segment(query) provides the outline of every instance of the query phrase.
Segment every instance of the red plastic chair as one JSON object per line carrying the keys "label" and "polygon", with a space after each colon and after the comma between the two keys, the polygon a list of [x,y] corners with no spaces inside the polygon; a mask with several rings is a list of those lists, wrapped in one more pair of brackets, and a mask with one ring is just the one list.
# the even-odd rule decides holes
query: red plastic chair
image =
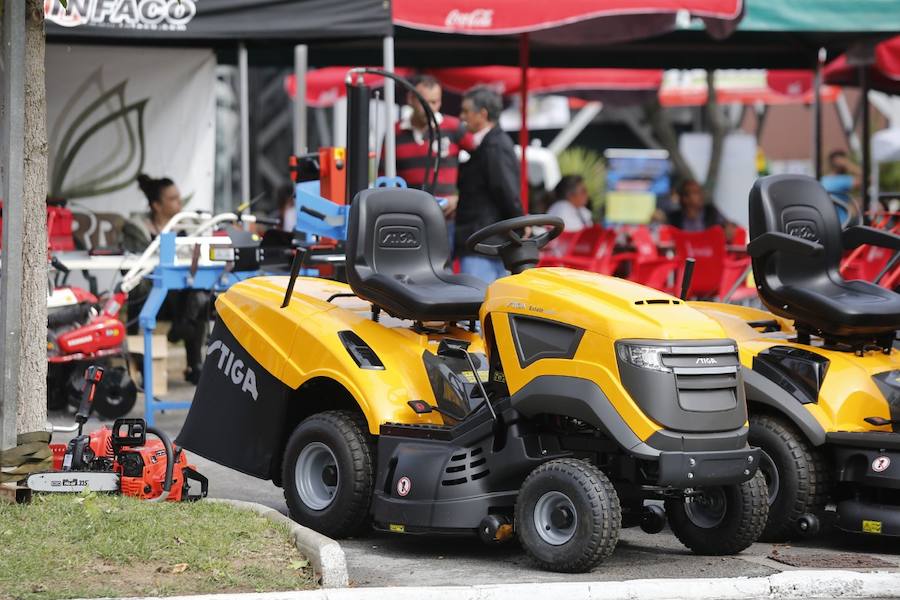
{"label": "red plastic chair", "polygon": [[578,231],[563,231],[558,237],[547,244],[541,252],[540,260],[537,266],[541,267],[563,266],[562,259],[571,253],[578,239],[585,230],[583,229]]}
{"label": "red plastic chair", "polygon": [[633,258],[631,262],[631,271],[628,277],[631,281],[669,293],[674,293],[673,276],[680,264],[677,259],[660,255],[657,244],[652,235],[651,231],[646,227],[637,227],[630,232],[631,243],[634,248]]}
{"label": "red plastic chair", "polygon": [[[676,257],[679,262],[679,266],[676,283],[679,292],[687,258],[694,258],[695,266],[692,281],[686,297],[690,299],[721,299],[727,294],[738,280],[746,274],[751,263],[749,256],[731,257],[726,253],[725,235],[722,226],[716,226],[700,232],[675,231],[674,236],[676,247]],[[730,297],[728,301],[735,302],[746,300],[755,296],[757,291],[744,285],[739,287]]]}
{"label": "red plastic chair", "polygon": [[610,274],[613,263],[612,259],[616,236],[616,231],[596,225],[581,231],[579,236],[573,245],[570,253],[562,258],[562,265],[571,268],[596,272],[603,274]]}

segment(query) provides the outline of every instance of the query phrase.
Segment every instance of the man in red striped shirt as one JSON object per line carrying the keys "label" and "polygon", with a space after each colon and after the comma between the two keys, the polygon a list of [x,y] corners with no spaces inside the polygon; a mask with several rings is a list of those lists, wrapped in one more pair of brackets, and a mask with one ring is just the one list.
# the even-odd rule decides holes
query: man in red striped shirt
{"label": "man in red striped shirt", "polygon": [[434,153],[441,152],[441,157],[437,183],[434,189],[429,190],[435,197],[447,199],[444,209],[445,216],[451,224],[456,209],[458,197],[457,181],[460,150],[470,150],[473,146],[472,135],[468,133],[463,123],[457,118],[440,113],[442,94],[441,86],[433,76],[422,75],[414,79],[415,86],[435,114],[439,125],[439,139],[433,144],[432,159],[428,161],[428,126],[424,109],[412,93],[406,94],[409,108],[405,109],[396,128],[396,145],[397,173],[412,188],[429,189],[433,178]]}

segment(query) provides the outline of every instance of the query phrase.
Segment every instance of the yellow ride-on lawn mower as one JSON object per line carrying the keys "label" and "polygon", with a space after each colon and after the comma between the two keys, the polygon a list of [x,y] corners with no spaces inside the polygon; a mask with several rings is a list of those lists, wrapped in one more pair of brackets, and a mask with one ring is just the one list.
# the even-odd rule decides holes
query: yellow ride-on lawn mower
{"label": "yellow ride-on lawn mower", "polygon": [[[445,220],[433,196],[417,190],[381,188],[359,192],[350,209],[346,250],[348,284],[312,278],[257,277],[235,285],[217,299],[218,318],[194,402],[177,443],[214,461],[283,486],[292,518],[331,537],[350,536],[369,526],[398,533],[474,534],[491,543],[516,535],[528,554],[545,569],[587,571],[613,552],[621,526],[641,525],[650,532],[662,530],[666,517],[678,538],[696,553],[720,555],[739,553],[758,538],[767,516],[765,480],[757,470],[761,452],[748,446],[747,415],[736,345],[718,323],[678,299],[620,279],[566,269],[536,269],[539,248],[562,231],[562,220],[541,215],[506,220],[475,233],[467,242],[472,251],[501,258],[513,274],[488,285],[475,278],[451,273]],[[520,237],[517,230],[544,225],[551,229],[531,238]]]}
{"label": "yellow ride-on lawn mower", "polygon": [[745,307],[700,303],[694,305],[719,322],[738,343],[750,413],[750,444],[763,450],[761,469],[767,480],[770,508],[763,540],[778,541],[816,532],[827,507],[836,510],[836,526],[845,531],[900,536],[900,352],[892,348],[900,325],[900,295],[862,280],[845,281],[838,270],[843,252],[866,243],[900,251],[900,236],[860,225],[842,230],[830,199],[819,183],[808,177],[781,175],[759,179],[750,194],[750,241],[748,249],[760,298],[772,313]]}

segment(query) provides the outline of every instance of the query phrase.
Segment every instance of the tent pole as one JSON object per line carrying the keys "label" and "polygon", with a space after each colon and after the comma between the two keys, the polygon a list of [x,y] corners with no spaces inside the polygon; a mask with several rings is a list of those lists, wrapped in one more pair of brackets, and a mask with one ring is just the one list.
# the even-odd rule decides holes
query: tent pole
{"label": "tent pole", "polygon": [[[384,101],[386,114],[385,149],[385,176],[390,177],[396,177],[396,148],[394,111],[395,99],[395,84],[393,80],[385,77],[384,86]],[[394,73],[394,36],[386,36],[383,41],[383,67],[386,72]]]}
{"label": "tent pole", "polygon": [[23,285],[23,262],[25,203],[24,183],[25,103],[25,60],[26,8],[18,3],[7,2],[3,11],[0,56],[2,69],[0,105],[4,106],[0,123],[0,166],[4,174],[0,196],[5,202],[3,209],[3,261],[0,282],[0,379],[0,451],[17,446],[17,415],[18,389],[21,378],[19,370],[23,314],[21,302]]}
{"label": "tent pole", "polygon": [[295,96],[294,103],[294,122],[293,151],[294,155],[298,156],[308,153],[307,122],[306,81],[308,67],[308,45],[295,45],[294,51]]}
{"label": "tent pole", "polygon": [[813,158],[815,179],[820,180],[822,176],[822,107],[821,96],[822,74],[823,51],[821,48],[817,54],[814,71],[813,88]]}
{"label": "tent pole", "polygon": [[240,110],[241,170],[241,195],[239,204],[250,200],[250,189],[249,110],[249,85],[248,52],[245,42],[240,42],[238,58],[239,66]]}
{"label": "tent pole", "polygon": [[863,210],[870,210],[870,169],[871,165],[870,148],[870,114],[868,97],[869,87],[868,70],[869,64],[863,64],[858,67],[861,96],[860,100],[862,108],[862,184],[862,204]]}
{"label": "tent pole", "polygon": [[520,34],[519,54],[519,60],[521,73],[520,92],[521,116],[521,125],[519,133],[519,144],[521,148],[520,187],[520,196],[523,212],[528,214],[528,180],[527,149],[529,142],[529,135],[527,125],[528,99],[528,77],[529,55],[529,38],[528,33]]}

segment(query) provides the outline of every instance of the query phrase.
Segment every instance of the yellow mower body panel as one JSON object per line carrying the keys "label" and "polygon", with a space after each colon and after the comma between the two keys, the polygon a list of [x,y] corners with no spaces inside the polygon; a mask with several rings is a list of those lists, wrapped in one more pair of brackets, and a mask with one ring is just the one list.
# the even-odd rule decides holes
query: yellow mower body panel
{"label": "yellow mower body panel", "polygon": [[[336,294],[353,294],[348,285],[328,280],[303,277],[297,279],[289,307],[281,308],[288,277],[255,277],[235,285],[217,299],[216,307],[221,319],[235,338],[266,370],[291,389],[296,389],[308,381],[321,377],[331,379],[343,386],[354,398],[365,414],[371,433],[377,434],[382,423],[390,422],[442,424],[438,413],[416,415],[406,403],[410,400],[424,399],[433,404],[433,393],[422,364],[422,352],[436,353],[440,337],[413,332],[408,321],[400,321],[384,315],[380,322],[372,321],[371,304],[354,297],[339,297],[326,301]],[[352,331],[368,344],[384,364],[384,370],[360,369],[336,334],[346,330]],[[471,342],[470,352],[484,352],[480,336],[459,328],[452,328],[450,336]]]}
{"label": "yellow mower body panel", "polygon": [[[891,418],[889,404],[873,379],[873,375],[893,371],[900,371],[900,352],[893,349],[889,355],[877,350],[869,350],[860,357],[851,352],[830,350],[817,346],[814,352],[829,360],[828,371],[818,396],[818,402],[803,405],[827,433],[838,432],[891,431],[891,425],[875,426],[863,420],[868,417]],[[790,321],[763,310],[733,305],[704,302],[691,302],[689,304],[716,321],[727,331],[727,335],[738,342],[741,364],[748,369],[752,369],[754,356],[774,346],[785,346],[810,350],[810,346],[789,341],[797,335]],[[764,333],[748,324],[775,321],[780,327],[780,331]]]}
{"label": "yellow mower body panel", "polygon": [[[619,376],[614,342],[621,339],[684,340],[722,340],[728,336],[716,321],[691,308],[679,299],[655,290],[617,278],[564,268],[539,268],[498,280],[490,286],[480,314],[483,324],[490,320],[510,394],[514,393],[536,378],[544,375],[567,376],[593,381],[600,387],[636,435],[644,441],[662,428],[645,414],[626,391]],[[583,329],[585,332],[573,359],[549,358],[538,360],[523,368],[518,359],[509,320],[509,315],[521,315],[546,319]]]}

